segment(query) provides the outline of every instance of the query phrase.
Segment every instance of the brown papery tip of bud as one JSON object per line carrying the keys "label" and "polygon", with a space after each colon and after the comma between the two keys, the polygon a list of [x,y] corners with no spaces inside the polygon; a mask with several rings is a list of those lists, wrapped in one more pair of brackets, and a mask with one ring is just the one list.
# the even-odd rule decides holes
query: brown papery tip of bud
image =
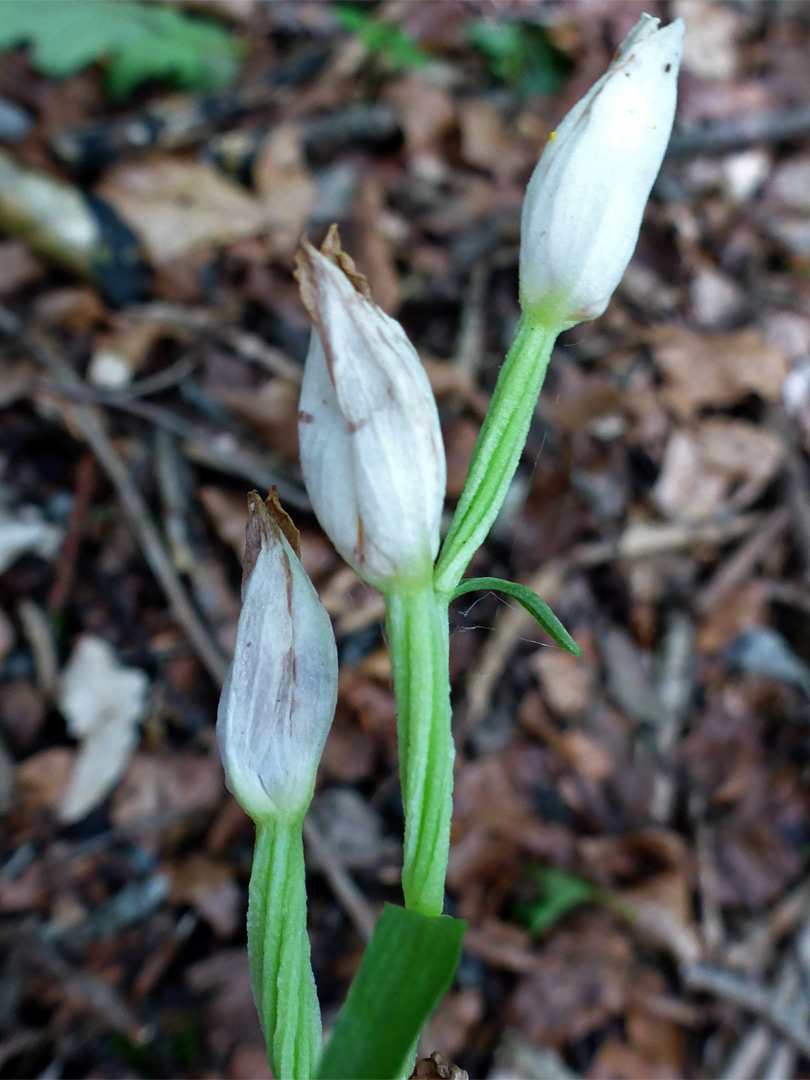
{"label": "brown papery tip of bud", "polygon": [[274,485],[270,490],[266,501],[256,489],[248,494],[248,522],[246,528],[246,540],[243,564],[243,584],[247,581],[254,568],[263,544],[277,540],[280,532],[287,541],[297,557],[300,558],[300,534],[290,517],[282,507],[278,498],[277,490]]}
{"label": "brown papery tip of bud", "polygon": [[342,248],[337,223],[332,223],[321,246],[321,252],[343,271],[354,287],[365,299],[372,301],[370,288],[367,278],[358,270],[354,261]]}
{"label": "brown papery tip of bud", "polygon": [[[358,270],[354,261],[342,248],[337,223],[332,223],[320,248],[320,254],[328,259],[341,270],[354,288],[363,298],[371,302],[372,298],[367,278]],[[317,311],[317,274],[313,257],[319,255],[318,251],[305,235],[296,255],[296,268],[294,274],[299,283],[302,300],[313,322],[318,324]]]}

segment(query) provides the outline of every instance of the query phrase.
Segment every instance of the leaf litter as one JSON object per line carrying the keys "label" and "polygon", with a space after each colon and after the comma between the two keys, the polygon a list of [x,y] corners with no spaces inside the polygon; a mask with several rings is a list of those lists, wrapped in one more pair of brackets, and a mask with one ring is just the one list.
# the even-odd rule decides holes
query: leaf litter
{"label": "leaf litter", "polygon": [[[577,6],[379,5],[349,26],[320,3],[226,6],[227,33],[242,44],[243,64],[228,96],[165,101],[163,84],[148,81],[126,105],[105,96],[110,57],[59,82],[32,67],[32,50],[4,55],[0,94],[34,119],[11,146],[17,160],[99,199],[132,231],[145,272],[143,292],[112,311],[97,280],[82,284],[13,238],[0,245],[0,293],[19,329],[5,334],[1,396],[3,516],[0,528],[0,894],[4,940],[20,942],[5,961],[2,1074],[265,1075],[261,1037],[250,999],[242,926],[253,836],[224,789],[213,737],[216,659],[228,646],[238,605],[246,489],[278,483],[301,531],[303,557],[335,622],[343,665],[337,716],[321,767],[314,819],[334,860],[310,865],[310,926],[315,967],[327,1017],[337,1009],[362,951],[364,917],[396,894],[400,830],[393,697],[379,599],[340,564],[308,511],[296,458],[294,401],[309,330],[289,272],[300,231],[317,241],[335,217],[378,299],[404,323],[427,365],[441,411],[454,500],[514,322],[521,190],[552,124],[598,75],[634,17],[621,5],[585,0]],[[806,101],[807,20],[788,4],[754,16],[745,6],[680,4],[691,34],[673,154],[647,211],[638,252],[605,316],[559,342],[506,515],[470,573],[519,580],[553,605],[585,654],[571,658],[490,593],[451,610],[453,687],[458,754],[448,909],[471,920],[464,963],[428,1034],[434,1049],[478,1076],[608,1076],[803,1075],[802,1032],[774,1022],[804,1014],[806,900],[810,526],[806,202],[807,124],[785,133],[776,120]],[[102,142],[95,164],[72,164],[58,148]],[[213,658],[188,631],[184,597],[216,650]],[[149,121],[149,146],[121,137]],[[340,900],[347,875],[361,909]],[[152,572],[155,542],[165,556],[162,578]],[[83,459],[100,463],[90,489]]]}

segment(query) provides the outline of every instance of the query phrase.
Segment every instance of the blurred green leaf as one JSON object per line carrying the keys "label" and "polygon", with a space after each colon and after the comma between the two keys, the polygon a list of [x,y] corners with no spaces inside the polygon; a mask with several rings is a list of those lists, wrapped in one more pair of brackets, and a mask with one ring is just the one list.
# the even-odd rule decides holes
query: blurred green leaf
{"label": "blurred green leaf", "polygon": [[544,28],[521,20],[498,22],[476,20],[468,23],[467,32],[470,43],[486,57],[491,74],[497,79],[509,85],[522,100],[536,94],[549,95],[559,90],[573,65],[571,59],[553,44]]}
{"label": "blurred green leaf", "polygon": [[0,9],[0,51],[24,45],[30,46],[31,65],[40,73],[57,78],[69,77],[96,60],[106,65],[107,87],[112,97],[122,98],[141,82],[153,78],[167,78],[186,90],[210,90],[230,84],[236,75],[241,46],[234,37],[210,20],[191,16],[165,5],[119,0],[4,0]]}
{"label": "blurred green leaf", "polygon": [[421,1029],[452,981],[461,953],[461,945],[466,922],[446,916],[427,916],[386,903],[362,960],[321,1061],[318,1073],[320,1080],[393,1080],[409,1073],[413,1063],[412,1054]]}
{"label": "blurred green leaf", "polygon": [[569,912],[583,904],[599,900],[602,894],[597,887],[577,876],[555,868],[532,866],[530,875],[539,883],[541,890],[537,898],[520,905],[519,914],[530,933],[540,935],[546,932]]}
{"label": "blurred green leaf", "polygon": [[401,28],[387,24],[353,4],[339,4],[335,10],[335,16],[339,25],[359,38],[369,52],[378,55],[389,67],[415,69],[423,67],[429,61],[429,57],[419,46],[413,37]]}

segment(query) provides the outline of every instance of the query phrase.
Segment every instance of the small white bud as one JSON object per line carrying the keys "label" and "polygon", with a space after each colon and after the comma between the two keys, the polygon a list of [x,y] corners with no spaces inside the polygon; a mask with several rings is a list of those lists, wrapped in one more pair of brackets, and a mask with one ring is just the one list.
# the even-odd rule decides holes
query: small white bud
{"label": "small white bud", "polygon": [[364,579],[384,590],[395,581],[422,580],[429,576],[438,549],[440,521],[445,489],[445,462],[438,413],[429,382],[417,354],[400,325],[371,302],[365,280],[341,249],[334,226],[321,253],[305,242],[298,256],[298,274],[303,298],[314,324],[301,392],[299,419],[299,444],[305,485],[318,519],[340,554]]}
{"label": "small white bud", "polygon": [[243,582],[243,599],[233,660],[225,682],[218,710],[217,735],[227,786],[250,816],[257,820],[273,815],[303,814],[313,795],[316,771],[333,717],[337,698],[338,669],[336,647],[330,620],[289,541],[297,544],[297,532],[272,491],[266,504],[255,491],[250,495]]}
{"label": "small white bud", "polygon": [[528,186],[522,212],[520,267],[521,308],[529,320],[567,326],[601,315],[628,264],[636,244],[645,205],[663,158],[673,123],[684,27],[682,18],[659,31],[658,21],[645,13],[623,42],[607,72],[566,116],[547,144]]}

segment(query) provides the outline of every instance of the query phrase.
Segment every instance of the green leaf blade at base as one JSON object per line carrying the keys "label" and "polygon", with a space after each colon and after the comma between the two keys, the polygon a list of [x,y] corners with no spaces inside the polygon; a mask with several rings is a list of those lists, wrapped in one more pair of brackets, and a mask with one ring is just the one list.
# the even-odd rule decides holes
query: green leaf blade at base
{"label": "green leaf blade at base", "polygon": [[408,1060],[424,1024],[451,983],[461,954],[461,945],[466,922],[446,916],[426,916],[387,903],[362,960],[321,1061],[318,1073],[319,1080],[395,1080],[410,1071],[412,1063]]}
{"label": "green leaf blade at base", "polygon": [[451,600],[474,591],[494,591],[503,593],[516,599],[524,608],[543,628],[556,643],[574,655],[581,656],[582,651],[562,624],[543,600],[529,588],[518,583],[492,577],[462,579],[452,592]]}

